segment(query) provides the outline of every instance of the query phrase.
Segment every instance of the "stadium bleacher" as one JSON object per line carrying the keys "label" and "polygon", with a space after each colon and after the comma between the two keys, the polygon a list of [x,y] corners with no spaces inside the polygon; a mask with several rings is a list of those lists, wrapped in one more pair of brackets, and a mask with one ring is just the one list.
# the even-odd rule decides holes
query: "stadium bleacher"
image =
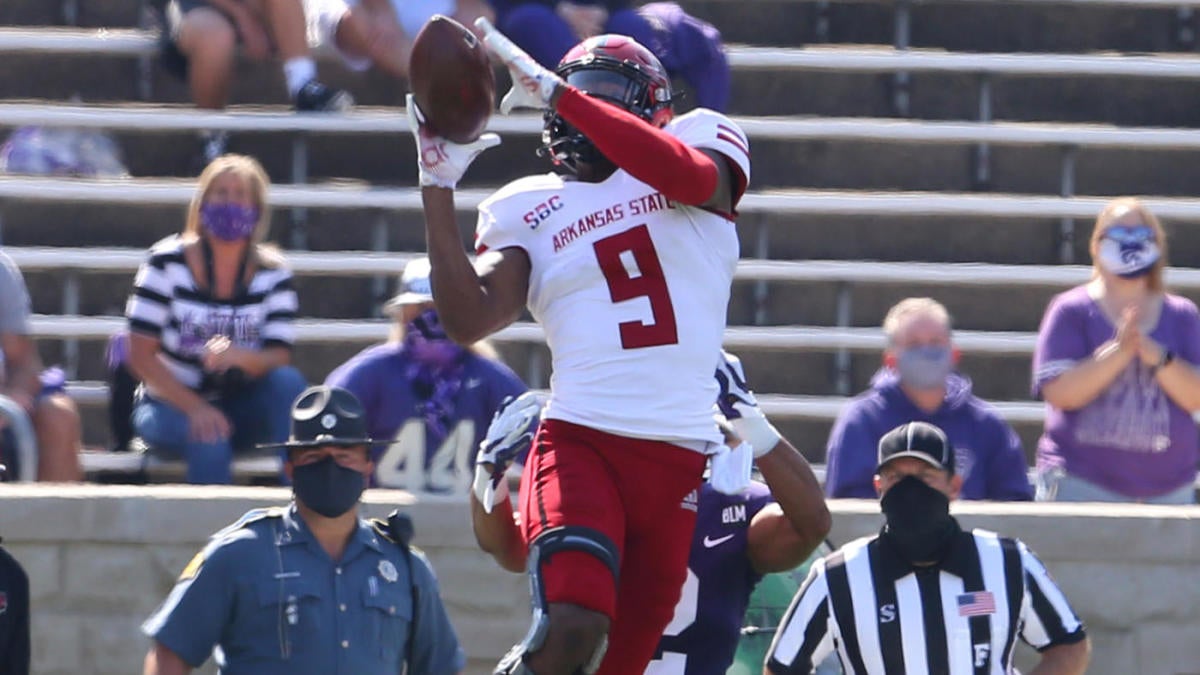
{"label": "stadium bleacher", "polygon": [[[1200,58],[1175,42],[1180,8],[1200,5],[1200,0],[1070,0],[1008,4],[968,0],[908,3],[695,0],[688,9],[715,21],[738,46],[729,50],[736,77],[732,112],[752,139],[756,161],[753,191],[742,204],[743,261],[736,281],[727,345],[742,354],[768,410],[812,460],[821,462],[828,426],[845,397],[865,387],[883,343],[878,325],[888,305],[907,295],[929,294],[945,302],[954,316],[966,373],[1018,428],[1031,455],[1042,416],[1041,405],[1028,399],[1028,360],[1038,319],[1051,294],[1087,278],[1086,234],[1099,207],[1114,194],[1141,193],[1168,225],[1172,249],[1171,286],[1188,296],[1200,297],[1200,237],[1187,231],[1200,217],[1195,165],[1187,157],[1200,143],[1190,112],[1200,100],[1177,86],[1200,77]],[[70,389],[86,407],[86,442],[104,445],[102,341],[118,324],[125,291],[146,245],[178,229],[180,208],[191,197],[190,158],[197,129],[234,130],[232,149],[262,156],[273,178],[278,241],[313,249],[289,251],[302,297],[300,364],[312,381],[387,329],[373,316],[396,271],[423,246],[409,137],[397,87],[321,66],[371,106],[340,117],[288,113],[266,67],[241,67],[235,97],[240,104],[227,113],[202,113],[185,106],[182,86],[140,66],[153,49],[154,35],[141,26],[140,3],[109,0],[66,2],[80,26],[50,25],[45,4],[24,0],[0,11],[0,49],[15,66],[0,75],[0,129],[28,124],[81,126],[111,130],[122,143],[134,178],[116,181],[0,175],[0,233],[6,249],[25,270],[39,315],[33,323],[47,360],[66,362],[74,379]],[[1063,17],[1135,16],[1148,27],[1168,34],[1090,42],[1088,50],[1136,50],[1146,53],[1074,53],[1076,35],[1033,45],[1027,36],[989,34],[964,47],[964,9],[1006,7],[1015,25],[1062,26]],[[506,178],[542,167],[532,155],[541,122],[533,115],[492,119],[506,144],[483,159],[458,201],[465,230],[474,204]],[[536,387],[546,386],[548,362],[537,326],[521,323],[496,336],[502,353]],[[801,24],[789,32],[771,18],[791,12]],[[130,459],[88,459],[95,466],[126,467]],[[36,57],[43,76],[17,72]]]}

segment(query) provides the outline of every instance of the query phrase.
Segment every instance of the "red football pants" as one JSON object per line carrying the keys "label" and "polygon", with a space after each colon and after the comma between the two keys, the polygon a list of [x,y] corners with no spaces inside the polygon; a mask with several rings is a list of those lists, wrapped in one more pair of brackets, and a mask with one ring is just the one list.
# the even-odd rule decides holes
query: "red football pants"
{"label": "red football pants", "polygon": [[622,437],[559,420],[546,420],[540,427],[522,477],[520,492],[521,530],[527,544],[545,530],[564,525],[585,526],[605,533],[617,547],[620,558],[620,578],[616,585],[608,567],[591,553],[562,550],[543,563],[540,571],[547,602],[571,603],[607,615],[612,621],[608,651],[597,675],[633,675],[643,673],[672,614],[684,582],[696,516],[696,497],[706,460],[703,455],[665,442]]}

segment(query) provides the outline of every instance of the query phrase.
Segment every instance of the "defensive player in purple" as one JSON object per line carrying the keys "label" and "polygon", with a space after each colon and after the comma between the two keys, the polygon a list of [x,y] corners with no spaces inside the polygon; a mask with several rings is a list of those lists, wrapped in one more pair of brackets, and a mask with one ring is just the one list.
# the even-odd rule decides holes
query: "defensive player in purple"
{"label": "defensive player in purple", "polygon": [[523,382],[484,346],[463,348],[447,338],[441,327],[432,299],[427,258],[410,261],[401,279],[401,292],[384,306],[396,322],[389,342],[367,348],[331,372],[325,384],[350,390],[365,406],[370,438],[390,439],[390,443],[373,447],[374,483],[382,487],[441,493],[465,494],[471,481],[476,452],[490,419],[505,398],[518,396],[527,390]]}
{"label": "defensive player in purple", "polygon": [[[724,419],[720,421],[735,464],[741,458],[756,465],[767,484],[755,482],[736,494],[724,494],[707,481],[683,503],[698,513],[683,592],[645,675],[723,675],[733,660],[750,595],[763,574],[791,570],[805,560],[824,539],[830,528],[830,516],[819,484],[803,456],[768,423],[746,383],[740,360],[724,351],[716,375],[720,388],[718,406]],[[495,491],[487,489],[487,481],[477,481],[470,501],[478,544],[504,568],[518,573],[524,569],[525,555],[503,483],[493,485]],[[491,424],[477,461],[499,465],[526,452],[532,435],[525,430],[540,411],[542,401],[530,393],[501,409]]]}

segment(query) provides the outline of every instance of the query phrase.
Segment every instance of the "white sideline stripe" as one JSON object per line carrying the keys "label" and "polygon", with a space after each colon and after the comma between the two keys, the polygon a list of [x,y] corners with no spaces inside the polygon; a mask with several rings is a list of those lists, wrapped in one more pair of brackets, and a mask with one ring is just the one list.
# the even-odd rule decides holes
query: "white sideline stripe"
{"label": "white sideline stripe", "polygon": [[[1082,196],[1067,198],[1039,195],[915,192],[836,191],[797,189],[748,193],[739,204],[739,212],[765,212],[784,215],[959,216],[1017,218],[1067,218],[1092,219],[1111,198]],[[194,192],[194,184],[188,180],[139,178],[110,180],[0,176],[0,199],[146,205],[182,205],[189,202]],[[414,188],[388,188],[357,185],[278,184],[271,187],[271,203],[278,207],[391,209],[413,211],[422,209],[420,191]],[[1161,218],[1200,220],[1200,198],[1147,197],[1142,200]],[[456,207],[461,210],[472,210],[493,191],[486,189],[456,190]]]}
{"label": "white sideline stripe", "polygon": [[[724,346],[730,349],[797,350],[830,350],[844,348],[854,350],[882,350],[886,343],[880,328],[799,327],[793,326],[765,327],[732,326],[725,329]],[[30,322],[31,336],[40,339],[106,339],[114,332],[126,326],[126,319],[114,316],[71,316],[38,314],[32,316]],[[296,340],[303,343],[356,342],[380,341],[386,338],[391,323],[386,320],[330,320],[308,319],[296,321]],[[1024,332],[996,332],[959,330],[955,332],[955,344],[966,352],[997,354],[1032,354],[1037,334]],[[499,342],[544,343],[544,331],[536,323],[518,322],[492,335],[490,339]]]}
{"label": "white sideline stripe", "polygon": [[[1080,265],[1011,265],[976,263],[891,262],[810,260],[806,261],[741,259],[734,278],[741,281],[816,282],[843,281],[857,283],[904,283],[970,286],[1068,286],[1082,283],[1090,277],[1092,268]],[[9,247],[3,249],[23,271],[134,272],[145,258],[145,249],[121,248]],[[292,270],[298,275],[351,277],[398,274],[409,261],[425,255],[421,253],[382,253],[370,251],[345,251],[329,252],[289,251],[287,255]],[[1176,289],[1200,289],[1200,268],[1167,268],[1166,279]]]}
{"label": "white sideline stripe", "polygon": [[[923,50],[870,49],[837,47],[778,48],[726,45],[730,66],[740,69],[863,72],[985,72],[1007,75],[1042,76],[1098,76],[1200,78],[1200,60],[1194,56],[1036,53],[963,53]],[[136,56],[153,54],[157,49],[157,36],[153,32],[133,29],[2,28],[0,32],[0,51],[23,52],[125,55]]]}
{"label": "white sideline stripe", "polygon": [[[1093,124],[995,122],[991,123],[877,119],[873,118],[796,118],[740,117],[734,119],[751,138],[779,140],[825,140],[959,144],[988,143],[1015,145],[1048,145],[1167,150],[1200,150],[1200,129],[1121,127]],[[359,109],[343,114],[325,114],[259,111],[207,112],[189,108],[82,106],[10,103],[0,105],[0,126],[44,125],[137,130],[147,132],[210,130],[360,134],[389,133],[408,134],[407,119],[400,109]],[[540,115],[496,116],[489,123],[489,129],[500,134],[539,135],[543,129]]]}

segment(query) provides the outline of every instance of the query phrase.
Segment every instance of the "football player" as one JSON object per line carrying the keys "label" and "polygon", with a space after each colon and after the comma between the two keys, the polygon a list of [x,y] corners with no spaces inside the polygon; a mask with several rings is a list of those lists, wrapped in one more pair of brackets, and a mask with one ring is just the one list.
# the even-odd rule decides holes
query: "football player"
{"label": "football player", "polygon": [[[766,573],[791,570],[804,561],[823,540],[831,523],[819,484],[805,459],[786,440],[779,439],[755,460],[767,485],[756,482],[736,494],[723,494],[706,481],[690,502],[698,517],[681,595],[645,675],[722,675],[732,663],[752,590]],[[473,523],[479,545],[509,571],[522,572],[528,560],[509,500],[496,500],[484,490],[471,493]],[[540,413],[540,400],[529,394],[497,412],[480,452],[480,462],[493,462],[480,472],[490,476],[493,469],[524,453],[530,440],[528,419]],[[748,420],[763,419],[754,395],[745,384],[739,359],[725,352],[716,375],[721,387],[717,403],[725,418],[744,427]],[[735,431],[725,426],[728,444],[742,444]]]}
{"label": "football player", "polygon": [[528,549],[535,620],[525,640],[504,658],[496,672],[549,674],[578,672],[627,675],[645,670],[685,580],[695,514],[684,499],[699,488],[706,456],[722,443],[710,413],[716,393],[711,358],[720,348],[731,284],[739,253],[734,211],[750,176],[749,146],[742,131],[725,116],[703,108],[674,119],[670,81],[658,58],[630,38],[610,34],[589,38],[568,52],[554,72],[543,68],[484,20],[485,45],[509,68],[516,86],[502,99],[502,113],[518,107],[545,108],[545,150],[560,172],[522,178],[502,188],[479,206],[475,267],[468,258],[455,220],[454,188],[475,156],[500,140],[491,134],[465,145],[450,143],[422,126],[423,114],[409,98],[408,111],[416,139],[435,301],[448,335],[465,345],[515,321],[525,305],[545,329],[553,364],[552,394],[521,484],[521,535]]}

